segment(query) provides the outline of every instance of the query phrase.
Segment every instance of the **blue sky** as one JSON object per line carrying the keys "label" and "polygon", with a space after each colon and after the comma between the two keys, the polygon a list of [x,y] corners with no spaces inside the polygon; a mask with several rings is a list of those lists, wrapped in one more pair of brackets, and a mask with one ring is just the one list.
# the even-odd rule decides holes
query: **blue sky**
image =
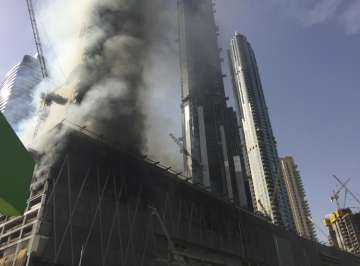
{"label": "blue sky", "polygon": [[[298,164],[316,223],[321,226],[322,217],[336,207],[329,199],[332,190],[336,188],[336,183],[330,175],[335,174],[345,179],[351,178],[351,188],[356,195],[360,195],[360,158],[359,154],[360,108],[359,100],[360,96],[360,1],[340,0],[311,1],[305,0],[217,0],[217,18],[222,31],[221,44],[224,48],[228,46],[228,41],[235,30],[246,35],[255,50],[275,136],[276,136],[280,155],[292,155]],[[355,201],[349,201],[349,206],[356,206]]]}
{"label": "blue sky", "polygon": [[0,65],[0,77],[3,77],[12,66],[21,61],[23,55],[28,53],[31,54],[35,54],[35,50],[33,38],[25,1],[18,1],[4,0],[0,9],[0,37],[1,35],[0,54],[1,58]]}
{"label": "blue sky", "polygon": [[[298,164],[316,223],[321,225],[322,217],[336,207],[329,200],[332,190],[336,188],[336,183],[330,175],[335,174],[343,178],[351,178],[351,188],[358,196],[360,192],[360,143],[359,139],[360,125],[360,106],[358,102],[360,98],[360,51],[360,0],[217,0],[217,19],[221,29],[221,45],[225,52],[230,38],[236,30],[245,34],[255,50],[274,130],[277,140],[280,155],[292,155]],[[32,34],[26,8],[25,1],[3,0],[0,12],[0,34],[1,38],[0,51],[0,78],[27,53],[35,54]],[[226,79],[227,93],[232,96],[230,84]],[[356,206],[355,202],[349,200],[349,205]]]}

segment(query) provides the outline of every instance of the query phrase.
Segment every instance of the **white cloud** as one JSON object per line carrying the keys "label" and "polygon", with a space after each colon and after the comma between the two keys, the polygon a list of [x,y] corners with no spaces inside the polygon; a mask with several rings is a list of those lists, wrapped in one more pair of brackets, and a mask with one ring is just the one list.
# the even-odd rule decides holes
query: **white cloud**
{"label": "white cloud", "polygon": [[309,27],[320,24],[330,22],[340,23],[348,34],[360,34],[360,0],[262,0],[262,4],[268,4],[275,7],[288,16],[295,19],[305,27]]}
{"label": "white cloud", "polygon": [[348,34],[355,34],[360,33],[360,0],[354,0],[354,2],[348,6],[348,7],[345,11],[341,16],[340,20],[343,25],[344,25],[345,29]]}
{"label": "white cloud", "polygon": [[305,26],[309,26],[322,23],[334,17],[339,9],[343,1],[341,0],[321,0],[317,2],[312,6],[312,7],[306,10],[305,10],[304,14],[302,18]]}

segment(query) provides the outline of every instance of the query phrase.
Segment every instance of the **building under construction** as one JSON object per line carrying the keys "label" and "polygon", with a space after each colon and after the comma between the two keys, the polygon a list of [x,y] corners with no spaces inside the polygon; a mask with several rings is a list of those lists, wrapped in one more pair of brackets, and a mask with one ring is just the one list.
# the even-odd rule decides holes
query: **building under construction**
{"label": "building under construction", "polygon": [[[239,206],[246,206],[246,185],[244,175],[241,170],[241,154],[235,154],[236,148],[241,150],[241,144],[231,145],[229,136],[235,136],[239,133],[226,130],[227,116],[234,120],[233,112],[227,108],[225,94],[223,89],[220,59],[216,42],[216,28],[213,17],[213,6],[210,0],[194,1],[182,0],[179,7],[181,36],[180,41],[182,56],[183,97],[182,101],[184,120],[185,147],[191,155],[186,158],[187,166],[187,177],[142,155],[125,153],[120,144],[104,140],[105,135],[91,133],[83,124],[79,127],[64,120],[52,130],[65,132],[61,137],[61,149],[57,150],[49,165],[43,165],[42,154],[36,154],[40,159],[34,175],[26,210],[23,216],[13,218],[0,216],[0,266],[68,266],[72,265],[87,266],[160,266],[164,265],[191,266],[298,266],[311,265],[334,266],[360,266],[360,257],[302,238]],[[208,33],[210,54],[203,49],[203,40],[199,34],[200,30]],[[202,13],[193,17],[195,21],[188,20],[194,9]],[[201,67],[208,61],[207,54],[211,56],[210,64],[206,69]],[[197,84],[186,90],[186,76],[190,77],[188,85]],[[195,78],[195,69],[199,70]]]}
{"label": "building under construction", "polygon": [[360,213],[354,214],[352,213],[351,209],[338,209],[338,210],[330,214],[329,217],[324,220],[324,224],[328,227],[330,236],[330,241],[333,246],[360,256]]}
{"label": "building under construction", "polygon": [[188,153],[184,158],[184,165],[185,173],[192,178],[192,182],[203,184],[210,191],[227,197],[236,202],[241,206],[251,209],[248,192],[248,178],[244,168],[244,160],[241,145],[239,137],[235,140],[231,136],[233,132],[238,130],[237,120],[233,120],[233,111],[228,109],[223,80],[224,76],[221,66],[220,48],[217,41],[219,29],[215,22],[215,6],[212,0],[178,0],[179,35],[180,55],[182,111],[184,147]]}
{"label": "building under construction", "polygon": [[194,185],[166,167],[145,157],[123,154],[116,149],[114,144],[109,145],[96,139],[88,132],[73,129],[65,136],[66,148],[49,172],[37,171],[42,176],[35,176],[26,212],[21,217],[13,218],[1,217],[0,230],[0,265],[33,266],[54,265],[58,266],[83,265],[89,266],[110,265],[134,266],[145,265],[182,265],[187,266],[200,265],[233,266],[237,265],[258,266],[262,265],[277,266],[331,265],[360,266],[360,258],[337,249],[324,246],[312,241],[301,238],[294,233],[286,231],[218,196],[209,192],[201,185]]}

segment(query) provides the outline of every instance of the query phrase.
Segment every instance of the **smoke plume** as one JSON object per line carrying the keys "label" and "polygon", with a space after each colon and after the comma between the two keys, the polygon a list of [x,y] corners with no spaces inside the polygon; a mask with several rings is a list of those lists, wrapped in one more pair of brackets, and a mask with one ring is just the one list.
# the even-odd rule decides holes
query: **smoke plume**
{"label": "smoke plume", "polygon": [[[66,79],[64,93],[53,92],[44,94],[53,102],[46,122],[53,121],[68,121],[92,132],[107,142],[114,143],[124,151],[133,153],[148,152],[168,163],[179,165],[176,146],[167,146],[171,140],[162,140],[172,131],[179,132],[173,117],[178,115],[179,104],[174,106],[174,102],[179,103],[177,70],[176,31],[176,15],[172,1],[164,0],[94,0],[90,1],[80,0],[76,5],[78,9],[72,15],[77,15],[76,34],[64,34],[69,42],[66,50],[56,42],[58,54],[63,61],[61,73]],[[64,149],[67,127],[61,126],[53,128],[42,127],[39,134],[38,141],[33,145],[45,155],[41,161],[42,169],[47,169]],[[173,110],[166,112],[156,108],[161,105],[169,107],[169,103]],[[54,0],[46,10],[47,15],[58,3]],[[66,110],[61,112],[55,108],[67,103]],[[72,26],[56,27],[64,33],[64,28],[71,29]],[[58,18],[56,22],[72,23]],[[55,34],[50,40],[58,39]],[[43,19],[52,19],[45,15]],[[54,69],[51,73],[59,73]],[[74,1],[69,1],[70,6]],[[63,5],[67,2],[61,1]]]}
{"label": "smoke plume", "polygon": [[120,141],[120,146],[125,149],[140,150],[144,143],[144,122],[143,111],[139,101],[140,95],[146,88],[143,78],[144,64],[149,48],[149,42],[146,6],[149,1],[102,1],[96,4],[90,21],[94,24],[87,28],[83,38],[87,39],[84,51],[82,65],[79,72],[75,95],[75,101],[77,105],[71,108],[71,113],[76,121],[80,121],[94,131],[113,141]]}

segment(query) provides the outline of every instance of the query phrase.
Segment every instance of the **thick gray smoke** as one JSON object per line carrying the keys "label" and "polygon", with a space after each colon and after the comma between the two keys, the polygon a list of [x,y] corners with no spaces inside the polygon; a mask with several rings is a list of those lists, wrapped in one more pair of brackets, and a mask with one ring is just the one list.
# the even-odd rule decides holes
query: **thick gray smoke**
{"label": "thick gray smoke", "polygon": [[[78,82],[75,93],[75,101],[78,106],[72,108],[71,112],[75,117],[75,121],[80,121],[91,128],[91,130],[105,136],[108,140],[120,142],[120,147],[138,151],[144,146],[144,119],[143,110],[139,101],[141,92],[146,90],[143,78],[145,59],[150,49],[149,27],[152,27],[147,22],[147,10],[149,1],[102,1],[96,4],[91,19],[91,24],[86,30],[84,38],[87,39],[83,57],[83,63],[77,76]],[[93,41],[94,35],[98,37]]]}
{"label": "thick gray smoke", "polygon": [[68,101],[67,99],[55,93],[50,93],[46,94],[44,92],[41,96],[43,102],[44,100],[45,105],[49,106],[53,103],[55,103],[61,105],[65,105]]}
{"label": "thick gray smoke", "polygon": [[[71,69],[67,84],[71,84],[73,92],[64,98],[55,93],[49,94],[56,104],[64,104],[70,101],[63,119],[87,129],[108,142],[117,143],[117,146],[127,152],[155,152],[154,156],[174,165],[178,166],[177,152],[175,144],[171,146],[171,140],[166,136],[173,130],[180,119],[169,119],[177,115],[178,104],[174,106],[174,102],[179,103],[177,81],[176,73],[178,62],[176,56],[176,15],[172,1],[164,0],[100,0],[92,2],[80,35],[82,47],[82,53],[79,63],[69,64]],[[50,136],[47,131],[48,138],[41,137],[40,148],[46,155],[42,161],[45,169],[53,162],[64,146],[67,127],[60,127],[52,130]],[[155,105],[169,106],[169,102],[173,109],[167,117],[158,113],[161,109],[154,110]],[[51,112],[48,121],[59,115],[57,112]],[[158,68],[156,64],[164,61],[163,66]],[[153,70],[159,68],[160,72]],[[160,133],[159,128],[163,128]]]}

